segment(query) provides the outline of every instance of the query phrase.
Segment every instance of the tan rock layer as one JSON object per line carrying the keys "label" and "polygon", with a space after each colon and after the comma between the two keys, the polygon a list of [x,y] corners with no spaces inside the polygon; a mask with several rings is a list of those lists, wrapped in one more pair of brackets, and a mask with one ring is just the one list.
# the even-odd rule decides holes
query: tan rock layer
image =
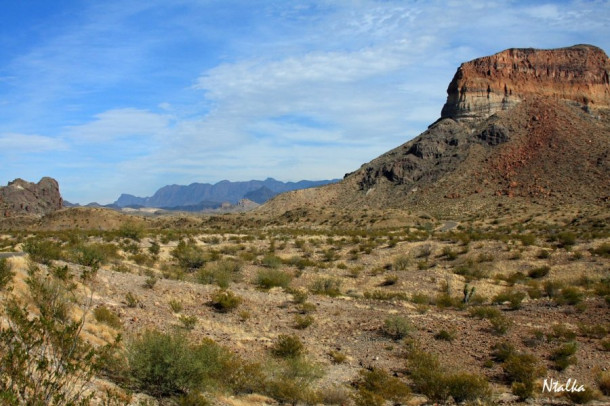
{"label": "tan rock layer", "polygon": [[509,49],[491,56],[483,57],[461,64],[448,88],[448,97],[441,114],[442,118],[465,119],[485,119],[499,110],[506,110],[532,95],[561,99],[575,102],[587,109],[594,108],[610,108],[610,87],[609,83],[610,61],[602,49],[588,45],[578,45],[572,47],[548,50],[529,49]]}

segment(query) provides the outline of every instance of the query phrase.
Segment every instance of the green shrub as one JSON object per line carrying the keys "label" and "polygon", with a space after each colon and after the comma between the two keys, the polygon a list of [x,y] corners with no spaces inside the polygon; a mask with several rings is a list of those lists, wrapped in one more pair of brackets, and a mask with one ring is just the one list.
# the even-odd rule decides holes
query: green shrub
{"label": "green shrub", "polygon": [[282,259],[272,254],[268,254],[263,257],[261,261],[261,265],[267,268],[275,269],[279,268],[282,264]]}
{"label": "green shrub", "polygon": [[173,299],[172,298],[169,302],[169,305],[173,313],[179,313],[183,310],[183,306],[182,304],[179,300]]}
{"label": "green shrub", "polygon": [[212,295],[211,302],[211,306],[219,312],[224,313],[229,312],[237,308],[242,301],[241,297],[237,296],[233,292],[226,290],[221,289]]}
{"label": "green shrub", "polygon": [[279,335],[277,339],[271,348],[271,352],[274,356],[282,358],[292,358],[297,357],[303,354],[305,350],[304,346],[300,339],[296,336],[292,335]]}
{"label": "green shrub", "polygon": [[403,271],[407,270],[410,264],[411,260],[408,255],[398,255],[394,260],[392,264],[392,269],[396,270],[397,271]]}
{"label": "green shrub", "polygon": [[382,329],[383,333],[395,340],[399,340],[409,335],[409,334],[413,328],[410,322],[405,318],[401,316],[397,315],[392,315],[385,319]]}
{"label": "green shrub", "polygon": [[107,325],[116,329],[120,329],[122,327],[122,323],[119,316],[108,308],[104,306],[100,306],[95,309],[93,313],[96,320]]}
{"label": "green shrub", "polygon": [[357,388],[356,405],[383,405],[386,401],[390,401],[394,404],[401,404],[410,398],[411,392],[408,386],[399,379],[392,376],[385,370],[378,368],[373,368],[372,370],[360,370],[360,379],[353,384]]}
{"label": "green shrub", "polygon": [[576,391],[572,392],[565,392],[564,395],[571,401],[577,404],[585,404],[600,398],[599,392],[592,388],[585,386],[584,389],[586,390],[579,392]]}
{"label": "green shrub", "polygon": [[382,300],[401,300],[405,301],[409,300],[409,296],[404,292],[387,291],[377,290],[371,291],[365,291],[363,295],[365,299]]}
{"label": "green shrub", "polygon": [[309,315],[301,316],[303,315],[296,315],[294,321],[295,319],[295,328],[300,329],[305,329],[311,325],[312,323],[313,325],[314,320],[313,316]]}
{"label": "green shrub", "polygon": [[537,358],[533,354],[517,353],[508,357],[508,358],[503,364],[503,369],[506,377],[512,384],[513,393],[523,399],[525,399],[533,394],[534,388],[534,383],[536,379],[543,376],[546,372],[544,367],[540,366]]}
{"label": "green shrub", "polygon": [[558,243],[559,247],[568,248],[576,244],[576,236],[573,232],[565,231],[557,234],[556,239]]}
{"label": "green shrub", "polygon": [[267,290],[274,287],[278,287],[287,288],[292,280],[292,276],[288,273],[277,269],[272,268],[270,269],[266,269],[260,270],[257,274],[256,279],[256,283],[259,288]]}
{"label": "green shrub", "polygon": [[12,280],[14,276],[14,272],[12,271],[11,264],[4,258],[0,258],[0,290],[4,289]]}
{"label": "green shrub", "polygon": [[590,250],[592,254],[600,256],[607,258],[610,257],[610,243],[602,243],[601,245],[595,248]]}
{"label": "green shrub", "polygon": [[202,248],[198,246],[193,242],[186,242],[181,239],[175,249],[171,251],[171,254],[182,268],[186,271],[192,271],[201,268],[206,263],[208,258]]}
{"label": "green shrub", "polygon": [[130,370],[138,389],[157,397],[173,395],[199,389],[214,389],[226,382],[230,382],[231,374],[235,372],[234,358],[229,351],[219,346],[211,340],[204,340],[198,345],[190,345],[185,336],[177,331],[165,333],[154,330],[148,330],[132,340],[127,347],[127,354]]}
{"label": "green shrub", "polygon": [[517,354],[515,347],[511,343],[507,341],[503,341],[495,344],[492,348],[493,349],[492,353],[493,359],[497,362],[504,362],[513,356]]}
{"label": "green shrub", "polygon": [[482,319],[490,319],[501,316],[502,312],[497,308],[489,306],[477,306],[469,308],[469,313],[471,317]]}
{"label": "green shrub", "polygon": [[434,338],[438,340],[448,341],[450,342],[454,340],[456,336],[456,335],[455,331],[450,331],[443,329],[438,332],[438,333],[434,335]]}
{"label": "green shrub", "polygon": [[33,261],[47,265],[50,265],[51,261],[61,259],[62,255],[62,248],[60,243],[38,238],[30,238],[23,244],[22,248],[24,252],[28,253],[30,257]]}
{"label": "green shrub", "polygon": [[407,356],[408,362],[408,373],[413,383],[414,388],[418,393],[422,393],[430,399],[436,402],[446,402],[449,397],[453,397],[456,402],[473,401],[479,400],[484,401],[490,397],[491,391],[486,379],[482,376],[465,373],[449,373],[446,369],[442,367],[437,357],[433,355],[417,349],[413,349]]}
{"label": "green shrub", "polygon": [[225,289],[229,287],[230,283],[238,281],[241,279],[241,272],[242,266],[241,262],[233,260],[221,260],[210,263],[207,263],[204,268],[199,269],[196,277],[198,282],[205,284],[215,283],[221,288]]}
{"label": "green shrub", "polygon": [[543,266],[541,267],[535,268],[531,270],[528,272],[528,276],[531,278],[537,279],[542,278],[548,275],[550,268],[549,266]]}
{"label": "green shrub", "polygon": [[398,276],[396,275],[389,275],[384,278],[384,279],[380,284],[380,286],[391,286],[396,284],[398,280]]}
{"label": "green shrub", "polygon": [[131,292],[128,292],[126,295],[126,302],[128,307],[133,308],[137,307],[141,302],[137,296]]}
{"label": "green shrub", "polygon": [[193,315],[190,316],[186,315],[179,315],[179,320],[184,328],[187,330],[193,330],[195,326],[198,321],[197,317]]}
{"label": "green shrub", "polygon": [[554,362],[555,368],[561,371],[565,370],[568,367],[577,363],[577,360],[574,354],[576,353],[577,347],[576,342],[570,342],[562,345],[554,350],[551,354],[550,359]]}
{"label": "green shrub", "polygon": [[493,317],[489,319],[493,332],[499,335],[503,335],[507,333],[508,329],[512,326],[512,320],[505,316],[501,314],[500,316]]}
{"label": "green shrub", "polygon": [[323,294],[331,297],[335,297],[341,295],[340,286],[341,288],[341,280],[333,278],[318,278],[310,285],[310,291],[315,294]]}
{"label": "green shrub", "polygon": [[606,396],[610,396],[610,372],[605,371],[607,372],[600,372],[596,379],[597,383],[598,386],[601,392]]}
{"label": "green shrub", "polygon": [[496,295],[492,300],[492,303],[497,304],[502,304],[505,302],[509,302],[509,308],[512,310],[516,310],[521,308],[522,302],[527,295],[523,292],[510,289]]}
{"label": "green shrub", "polygon": [[562,289],[559,295],[555,296],[554,299],[557,304],[564,305],[564,304],[571,305],[576,305],[580,303],[584,298],[584,294],[577,287],[569,286]]}

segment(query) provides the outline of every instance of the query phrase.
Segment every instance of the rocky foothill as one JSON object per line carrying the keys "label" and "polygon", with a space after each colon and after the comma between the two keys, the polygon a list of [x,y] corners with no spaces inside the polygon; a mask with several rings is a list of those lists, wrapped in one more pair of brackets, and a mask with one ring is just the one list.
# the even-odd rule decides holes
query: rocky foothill
{"label": "rocky foothill", "polygon": [[42,215],[47,214],[62,208],[62,198],[60,194],[58,182],[54,179],[49,177],[44,177],[37,183],[29,182],[19,178],[9,183],[4,187],[0,187],[0,211],[3,218],[26,215]]}

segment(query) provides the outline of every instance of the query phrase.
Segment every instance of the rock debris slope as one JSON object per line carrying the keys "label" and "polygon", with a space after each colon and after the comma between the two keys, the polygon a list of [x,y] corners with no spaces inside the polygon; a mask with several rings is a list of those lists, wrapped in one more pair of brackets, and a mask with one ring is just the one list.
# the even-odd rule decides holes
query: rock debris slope
{"label": "rock debris slope", "polygon": [[355,208],[359,207],[420,209],[447,214],[492,210],[499,205],[530,204],[552,205],[563,204],[608,205],[610,190],[610,87],[609,82],[610,62],[603,50],[589,45],[578,45],[573,47],[549,50],[525,49],[511,49],[462,64],[449,85],[447,101],[442,109],[441,118],[416,138],[384,154],[349,174],[338,184],[280,195],[258,210],[278,212],[307,207]]}

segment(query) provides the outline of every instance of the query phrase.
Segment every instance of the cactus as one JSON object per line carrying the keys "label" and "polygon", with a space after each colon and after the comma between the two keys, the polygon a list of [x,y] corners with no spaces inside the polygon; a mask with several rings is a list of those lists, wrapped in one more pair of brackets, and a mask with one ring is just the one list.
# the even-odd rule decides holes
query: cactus
{"label": "cactus", "polygon": [[471,287],[469,290],[469,285],[467,284],[465,284],[463,290],[463,295],[464,295],[463,299],[463,303],[467,304],[470,300],[474,294],[475,290],[475,287]]}

